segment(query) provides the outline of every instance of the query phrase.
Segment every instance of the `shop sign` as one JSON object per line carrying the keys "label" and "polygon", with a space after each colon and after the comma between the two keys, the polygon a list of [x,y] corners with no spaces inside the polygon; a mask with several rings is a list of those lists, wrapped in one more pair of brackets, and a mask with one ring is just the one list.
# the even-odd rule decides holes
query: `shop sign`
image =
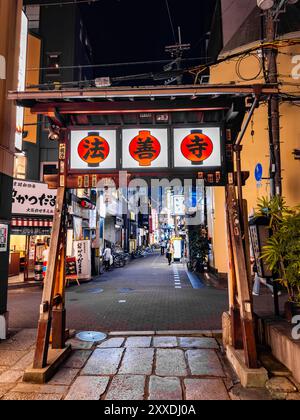
{"label": "shop sign", "polygon": [[50,190],[46,184],[42,183],[24,181],[20,180],[14,180],[13,185],[12,210],[12,213],[17,215],[40,216],[49,216],[54,215],[55,208],[57,191],[55,190]]}
{"label": "shop sign", "polygon": [[173,197],[172,204],[172,215],[180,216],[184,216],[186,212],[185,203],[185,199],[184,195],[176,195]]}
{"label": "shop sign", "polygon": [[91,244],[89,240],[84,240],[86,241],[74,241],[73,245],[74,255],[76,259],[77,267],[77,274],[79,279],[90,279],[91,277]]}
{"label": "shop sign", "polygon": [[83,131],[71,131],[70,146],[70,170],[91,170],[95,169],[99,170],[103,169],[108,170],[115,170],[117,165],[116,152],[116,130],[102,130],[98,131],[93,131],[89,132]]}
{"label": "shop sign", "polygon": [[8,242],[8,225],[4,224],[0,224],[0,252],[7,252]]}
{"label": "shop sign", "polygon": [[141,129],[137,128],[135,129],[126,129],[122,130],[122,142],[123,148],[122,157],[123,169],[134,169],[138,168],[142,169],[161,168],[169,168],[168,149],[168,129],[159,129],[145,128]]}
{"label": "shop sign", "polygon": [[174,146],[174,168],[187,168],[191,167],[195,168],[216,167],[220,167],[222,163],[221,160],[221,130],[217,127],[211,127],[205,128],[179,128],[173,130]]}
{"label": "shop sign", "polygon": [[[18,91],[25,91],[26,71],[27,46],[28,26],[28,20],[25,13],[22,11],[21,24],[20,47],[19,63],[18,78]],[[24,113],[24,108],[17,106],[16,109],[16,123],[15,146],[17,149],[22,150],[23,133]]]}

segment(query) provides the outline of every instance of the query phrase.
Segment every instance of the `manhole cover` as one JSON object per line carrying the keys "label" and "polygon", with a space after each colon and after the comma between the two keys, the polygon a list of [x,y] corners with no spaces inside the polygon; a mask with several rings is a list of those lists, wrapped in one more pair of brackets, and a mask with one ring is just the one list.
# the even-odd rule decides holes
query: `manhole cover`
{"label": "manhole cover", "polygon": [[124,288],[117,290],[121,293],[127,293],[135,291],[133,290],[135,289],[127,288]]}
{"label": "manhole cover", "polygon": [[107,337],[107,335],[103,333],[99,332],[88,331],[86,332],[81,332],[76,335],[76,338],[82,341],[89,342],[99,342],[105,340]]}
{"label": "manhole cover", "polygon": [[103,293],[104,291],[103,289],[99,288],[95,289],[91,289],[87,290],[87,293],[96,294]]}

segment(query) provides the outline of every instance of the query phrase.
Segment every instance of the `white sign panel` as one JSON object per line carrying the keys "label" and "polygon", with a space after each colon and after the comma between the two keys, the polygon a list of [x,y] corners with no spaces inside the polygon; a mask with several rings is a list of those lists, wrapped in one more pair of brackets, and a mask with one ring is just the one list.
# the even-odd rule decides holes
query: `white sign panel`
{"label": "white sign panel", "polygon": [[0,252],[5,252],[7,251],[8,237],[8,225],[4,224],[0,224]]}
{"label": "white sign panel", "polygon": [[85,240],[87,241],[74,241],[73,243],[74,255],[76,259],[77,267],[77,274],[79,279],[85,279],[87,280],[91,278],[91,244],[89,240]]}
{"label": "white sign panel", "polygon": [[49,189],[47,185],[48,184],[19,180],[14,180],[13,184],[12,211],[13,214],[19,214],[31,216],[52,216],[55,210],[57,190]]}
{"label": "white sign panel", "polygon": [[139,128],[134,129],[126,129],[122,130],[122,160],[124,169],[138,169],[165,168],[169,168],[168,149],[168,129]]}
{"label": "white sign panel", "polygon": [[107,170],[111,169],[113,170],[117,168],[116,147],[116,136],[117,138],[116,130],[95,130],[91,131],[71,131],[70,148],[70,170],[99,170],[103,169]]}
{"label": "white sign panel", "polygon": [[[18,91],[25,91],[26,71],[27,44],[28,28],[28,20],[24,12],[22,12],[21,29],[20,52],[19,60],[18,83]],[[23,133],[24,113],[24,107],[16,107],[16,125],[15,146],[17,149],[22,150]]]}
{"label": "white sign panel", "polygon": [[178,216],[184,216],[185,214],[185,199],[184,195],[177,195],[173,197],[172,210],[172,214]]}
{"label": "white sign panel", "polygon": [[179,128],[173,130],[174,140],[174,164],[175,168],[196,168],[217,167],[221,166],[221,129],[217,127],[196,128]]}

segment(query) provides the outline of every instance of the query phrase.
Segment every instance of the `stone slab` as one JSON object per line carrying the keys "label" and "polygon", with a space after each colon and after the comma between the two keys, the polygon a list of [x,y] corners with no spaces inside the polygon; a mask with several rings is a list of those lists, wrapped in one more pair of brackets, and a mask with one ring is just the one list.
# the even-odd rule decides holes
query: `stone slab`
{"label": "stone slab", "polygon": [[180,380],[177,378],[163,378],[155,376],[151,376],[149,384],[149,400],[158,401],[162,401],[166,400],[171,401],[177,401],[182,400],[182,392]]}
{"label": "stone slab", "polygon": [[27,354],[27,351],[14,351],[4,350],[0,350],[0,366],[5,367],[10,367],[14,365],[22,358]]}
{"label": "stone slab", "polygon": [[156,360],[156,367],[155,372],[157,376],[164,376],[168,377],[179,376],[186,376],[188,372],[187,373],[187,369],[183,350],[177,349],[157,349]]}
{"label": "stone slab", "polygon": [[200,338],[186,337],[183,337],[179,338],[179,346],[183,348],[190,348],[209,349],[219,349],[219,347],[217,341],[213,338]]}
{"label": "stone slab", "polygon": [[160,348],[173,348],[178,346],[177,338],[174,336],[161,336],[163,337],[158,336],[160,337],[154,337],[153,340],[153,347]]}
{"label": "stone slab", "polygon": [[128,348],[128,347],[141,348],[145,348],[150,347],[152,339],[152,337],[128,337],[125,343],[125,347]]}
{"label": "stone slab", "polygon": [[36,340],[36,329],[23,329],[15,334],[10,338],[1,343],[0,344],[0,350],[4,350],[23,351],[29,350]]}
{"label": "stone slab", "polygon": [[82,369],[93,352],[90,350],[75,350],[68,359],[64,365],[64,367],[69,368],[78,369]]}
{"label": "stone slab", "polygon": [[17,370],[8,370],[0,375],[0,384],[7,384],[14,383],[21,379],[23,375],[23,371]]}
{"label": "stone slab", "polygon": [[215,351],[213,350],[202,349],[200,350],[188,350],[186,353],[190,370],[192,375],[197,376],[205,376],[222,377],[226,377],[224,372],[220,361]]}
{"label": "stone slab", "polygon": [[145,377],[140,375],[116,375],[113,379],[108,391],[105,397],[105,400],[144,400],[145,381]]}
{"label": "stone slab", "polygon": [[83,376],[79,376],[75,381],[65,399],[66,400],[100,400],[101,396],[105,393],[107,386],[109,382],[109,377]]}
{"label": "stone slab", "polygon": [[50,385],[46,384],[42,385],[25,383],[19,383],[10,391],[14,392],[21,393],[33,394],[31,393],[46,394],[57,394],[61,395],[65,394],[68,390],[69,388],[68,386],[58,385]]}
{"label": "stone slab", "polygon": [[119,374],[146,375],[151,375],[153,368],[154,348],[127,348],[123,359],[122,364],[119,370]]}
{"label": "stone slab", "polygon": [[15,401],[22,400],[30,401],[35,400],[40,400],[44,401],[49,400],[62,400],[63,396],[64,395],[54,394],[47,394],[31,393],[27,393],[9,392],[1,399],[4,400],[13,400]]}
{"label": "stone slab", "polygon": [[119,332],[111,332],[110,331],[109,336],[129,336],[127,337],[134,336],[151,336],[155,335],[155,332],[153,331],[121,331]]}
{"label": "stone slab", "polygon": [[273,376],[277,376],[286,377],[291,376],[291,372],[281,363],[275,359],[273,355],[269,353],[263,353],[259,355],[259,359],[262,364],[269,373]]}
{"label": "stone slab", "polygon": [[61,368],[49,382],[49,385],[61,385],[70,386],[79,372],[79,369],[63,368]]}
{"label": "stone slab", "polygon": [[221,379],[186,379],[184,380],[186,396],[186,400],[190,400],[197,401],[201,400],[205,401],[210,400],[228,400],[230,399],[225,386]]}
{"label": "stone slab", "polygon": [[78,340],[74,338],[72,338],[66,342],[67,345],[71,345],[71,346],[73,350],[89,350],[93,348],[94,344],[93,342],[84,342],[80,340]]}
{"label": "stone slab", "polygon": [[97,346],[99,348],[120,348],[124,344],[125,338],[123,337],[114,337],[116,338],[111,338]]}
{"label": "stone slab", "polygon": [[17,362],[16,364],[11,367],[11,369],[16,370],[25,370],[30,366],[32,365],[35,351],[33,350],[32,350],[28,353]]}
{"label": "stone slab", "polygon": [[9,391],[10,391],[13,386],[10,384],[0,384],[0,399]]}
{"label": "stone slab", "polygon": [[282,377],[275,377],[266,382],[266,388],[272,393],[293,393],[297,392],[297,388],[286,378]]}
{"label": "stone slab", "polygon": [[226,352],[228,360],[239,378],[243,387],[248,388],[264,388],[266,383],[268,380],[268,373],[265,368],[255,369],[250,369],[246,367],[244,356],[244,352],[239,350],[235,350],[232,346],[227,346]]}
{"label": "stone slab", "polygon": [[96,349],[91,356],[83,370],[81,371],[81,375],[112,375],[116,374],[124,351],[124,347],[119,349]]}

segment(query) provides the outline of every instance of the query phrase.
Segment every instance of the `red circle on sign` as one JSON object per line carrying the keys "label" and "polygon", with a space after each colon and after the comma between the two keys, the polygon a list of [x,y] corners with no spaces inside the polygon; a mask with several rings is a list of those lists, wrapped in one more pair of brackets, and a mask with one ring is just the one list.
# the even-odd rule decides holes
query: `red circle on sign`
{"label": "red circle on sign", "polygon": [[195,164],[199,164],[208,159],[212,155],[214,147],[212,140],[208,136],[204,134],[199,132],[200,133],[192,133],[185,137],[181,144],[181,151],[184,157],[190,161]]}
{"label": "red circle on sign", "polygon": [[134,138],[131,142],[129,146],[129,151],[132,158],[139,162],[139,166],[143,167],[147,167],[151,166],[152,162],[157,159],[161,152],[161,145],[157,138],[152,135],[150,131],[144,130],[139,132],[139,135]]}
{"label": "red circle on sign", "polygon": [[83,161],[91,166],[99,166],[102,162],[106,160],[110,152],[110,147],[107,141],[103,137],[95,135],[90,135],[81,140],[78,146],[78,154]]}

